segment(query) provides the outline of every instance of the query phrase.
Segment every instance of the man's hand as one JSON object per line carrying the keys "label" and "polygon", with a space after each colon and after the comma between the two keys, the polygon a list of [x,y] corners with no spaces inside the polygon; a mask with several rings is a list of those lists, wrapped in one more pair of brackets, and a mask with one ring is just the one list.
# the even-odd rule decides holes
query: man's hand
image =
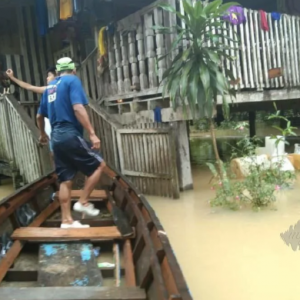
{"label": "man's hand", "polygon": [[40,144],[44,146],[45,145],[47,145],[49,141],[49,138],[47,134],[45,133],[44,133],[40,135],[39,140]]}
{"label": "man's hand", "polygon": [[10,69],[9,68],[6,72],[7,76],[10,78],[12,78],[14,75],[13,71]]}
{"label": "man's hand", "polygon": [[94,134],[90,134],[90,140],[92,144],[92,149],[100,149],[100,143],[101,143],[99,138],[95,135],[97,134],[92,133]]}

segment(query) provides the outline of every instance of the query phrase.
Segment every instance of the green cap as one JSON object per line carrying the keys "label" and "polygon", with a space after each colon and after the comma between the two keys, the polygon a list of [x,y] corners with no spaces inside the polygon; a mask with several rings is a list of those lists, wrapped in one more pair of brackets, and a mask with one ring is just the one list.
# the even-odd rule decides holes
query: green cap
{"label": "green cap", "polygon": [[72,60],[72,59],[68,57],[65,57],[61,58],[57,61],[56,68],[58,72],[69,70],[74,70],[75,68],[75,64]]}

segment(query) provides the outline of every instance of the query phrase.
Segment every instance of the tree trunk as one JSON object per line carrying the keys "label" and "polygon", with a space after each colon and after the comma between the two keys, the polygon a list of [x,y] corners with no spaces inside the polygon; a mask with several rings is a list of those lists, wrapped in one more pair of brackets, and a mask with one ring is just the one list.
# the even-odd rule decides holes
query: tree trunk
{"label": "tree trunk", "polygon": [[210,119],[210,129],[211,135],[213,146],[215,156],[217,164],[218,164],[219,175],[222,180],[223,177],[222,166],[222,162],[220,158],[217,146],[217,142],[215,133],[215,129],[213,119]]}

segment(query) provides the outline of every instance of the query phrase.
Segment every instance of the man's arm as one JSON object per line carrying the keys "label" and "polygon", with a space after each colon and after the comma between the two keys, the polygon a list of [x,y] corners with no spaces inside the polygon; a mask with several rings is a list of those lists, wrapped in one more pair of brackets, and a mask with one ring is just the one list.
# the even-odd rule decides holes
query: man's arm
{"label": "man's arm", "polygon": [[35,92],[33,93],[43,94],[47,87],[46,86],[40,87],[34,86],[30,84],[20,80],[14,77],[13,72],[12,70],[9,70],[5,73],[7,73],[8,77],[22,88],[23,88],[30,91]]}
{"label": "man's arm", "polygon": [[46,134],[45,133],[45,127],[44,116],[38,112],[36,119],[37,119],[37,124],[40,131],[40,135]]}
{"label": "man's arm", "polygon": [[81,124],[88,133],[90,135],[95,134],[94,129],[91,123],[90,122],[88,114],[85,108],[82,104],[74,104],[73,107],[75,114],[76,117]]}
{"label": "man's arm", "polygon": [[84,128],[88,133],[91,141],[93,145],[93,149],[99,149],[100,147],[100,141],[98,137],[96,135],[93,127],[91,123],[87,112],[84,106],[88,105],[88,101],[81,83],[79,79],[76,76],[70,85],[70,99],[73,106],[74,112],[77,119]]}

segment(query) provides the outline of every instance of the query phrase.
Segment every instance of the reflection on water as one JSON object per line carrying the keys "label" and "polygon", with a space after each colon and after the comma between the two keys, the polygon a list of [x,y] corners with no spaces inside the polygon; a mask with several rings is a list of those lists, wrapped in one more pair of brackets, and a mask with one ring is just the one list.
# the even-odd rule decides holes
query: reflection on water
{"label": "reflection on water", "polygon": [[295,225],[300,219],[300,179],[291,191],[280,192],[276,206],[277,210],[267,209],[258,213],[254,212],[250,209],[245,209],[235,212],[221,208],[213,209],[209,206],[208,200],[212,198],[214,194],[208,183],[211,176],[208,170],[200,166],[193,170],[195,190],[182,193],[180,200],[156,197],[147,197],[161,221],[169,237],[194,299],[213,300],[226,300],[231,299],[256,300],[260,299],[269,300],[298,300],[300,291],[299,279],[300,261],[299,257],[300,252],[295,252],[282,241],[280,233],[288,230],[291,225]]}

